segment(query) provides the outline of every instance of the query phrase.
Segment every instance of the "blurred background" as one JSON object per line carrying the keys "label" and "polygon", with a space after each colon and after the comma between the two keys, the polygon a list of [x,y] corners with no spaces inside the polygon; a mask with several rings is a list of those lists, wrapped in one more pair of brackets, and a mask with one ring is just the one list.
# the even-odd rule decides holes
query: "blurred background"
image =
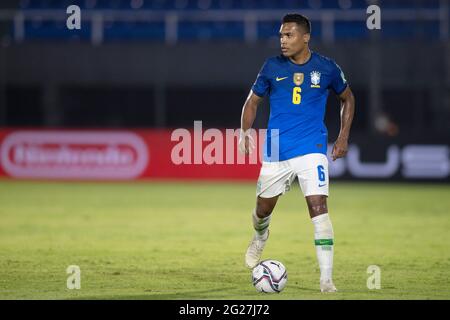
{"label": "blurred background", "polygon": [[[0,258],[0,298],[17,299],[296,299],[449,299],[450,231],[450,0],[241,0],[0,0]],[[203,137],[203,148],[188,139],[183,153],[184,165],[173,162],[179,140],[172,140],[174,131],[191,134],[196,120],[202,121],[202,129],[239,129],[242,106],[265,59],[280,54],[278,33],[283,15],[296,11],[312,19],[312,49],[335,60],[341,66],[354,93],[357,107],[347,156],[329,164],[331,179],[329,205],[336,234],[335,280],[340,292],[334,297],[322,295],[318,289],[319,271],[312,241],[314,232],[298,184],[278,202],[271,230],[272,238],[263,255],[283,262],[289,271],[289,283],[282,295],[260,297],[251,286],[249,269],[244,268],[243,256],[252,232],[251,218],[260,164],[248,164],[224,163],[220,142],[212,164],[206,163],[204,155],[212,144]],[[326,114],[330,148],[339,131],[339,104],[334,94],[330,94]],[[366,29],[366,8],[373,3],[381,8],[381,30]],[[68,290],[66,269],[72,264],[81,267],[82,290]],[[382,290],[368,290],[368,267],[374,265],[382,267]],[[69,5],[81,7],[81,29],[69,30],[66,25]],[[267,100],[259,107],[255,127],[265,129],[270,111]],[[94,181],[126,181],[121,183],[90,183]],[[237,149],[226,140],[226,151]]]}
{"label": "blurred background", "polygon": [[[358,0],[241,0],[85,0],[81,1],[22,0],[0,2],[0,126],[4,128],[155,129],[192,128],[194,120],[202,120],[204,127],[239,128],[242,105],[265,58],[279,54],[278,33],[282,16],[290,12],[300,12],[312,20],[312,49],[335,60],[343,69],[356,98],[356,112],[352,130],[352,140],[359,148],[354,156],[361,161],[399,162],[397,170],[386,177],[404,177],[400,170],[403,161],[425,157],[410,165],[424,169],[411,178],[449,179],[448,143],[450,139],[450,3],[446,0],[404,0],[380,1]],[[335,96],[330,93],[326,118],[331,143],[339,132],[339,105]],[[367,6],[375,3],[381,7],[381,30],[367,30]],[[66,8],[73,3],[81,8],[81,30],[68,30]],[[266,101],[259,111],[254,127],[265,128],[270,110]],[[433,145],[434,149],[412,149],[412,156],[404,146]],[[396,159],[389,158],[390,150]],[[399,147],[392,151],[389,146]]]}

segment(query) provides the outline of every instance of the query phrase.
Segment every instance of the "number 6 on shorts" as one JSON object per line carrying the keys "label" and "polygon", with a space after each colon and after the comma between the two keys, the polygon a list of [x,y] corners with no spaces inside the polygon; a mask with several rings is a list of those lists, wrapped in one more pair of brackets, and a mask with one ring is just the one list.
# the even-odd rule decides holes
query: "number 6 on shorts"
{"label": "number 6 on shorts", "polygon": [[321,165],[320,164],[317,168],[318,172],[318,177],[320,182],[324,182],[326,178],[325,177],[324,167]]}

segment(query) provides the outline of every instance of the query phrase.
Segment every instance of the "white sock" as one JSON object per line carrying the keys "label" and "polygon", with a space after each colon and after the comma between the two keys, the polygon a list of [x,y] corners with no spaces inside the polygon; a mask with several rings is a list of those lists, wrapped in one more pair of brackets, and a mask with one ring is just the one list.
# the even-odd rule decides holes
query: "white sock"
{"label": "white sock", "polygon": [[317,257],[321,273],[320,280],[323,281],[330,280],[332,279],[333,257],[333,242],[334,235],[332,225],[328,213],[317,216],[311,219],[314,225],[315,233],[315,242]]}
{"label": "white sock", "polygon": [[256,215],[256,211],[254,211],[252,216],[253,224],[256,234],[256,238],[259,240],[263,240],[267,239],[268,235],[268,227],[270,223],[271,218],[271,214],[265,218],[260,218]]}

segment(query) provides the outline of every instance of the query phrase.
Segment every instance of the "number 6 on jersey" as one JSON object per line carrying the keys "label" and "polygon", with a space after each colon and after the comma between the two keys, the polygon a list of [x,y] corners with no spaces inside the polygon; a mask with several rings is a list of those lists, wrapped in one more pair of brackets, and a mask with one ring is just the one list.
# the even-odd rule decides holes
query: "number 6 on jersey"
{"label": "number 6 on jersey", "polygon": [[297,104],[297,105],[301,103],[301,97],[300,92],[301,94],[301,88],[299,87],[294,87],[293,90],[292,100],[293,104]]}

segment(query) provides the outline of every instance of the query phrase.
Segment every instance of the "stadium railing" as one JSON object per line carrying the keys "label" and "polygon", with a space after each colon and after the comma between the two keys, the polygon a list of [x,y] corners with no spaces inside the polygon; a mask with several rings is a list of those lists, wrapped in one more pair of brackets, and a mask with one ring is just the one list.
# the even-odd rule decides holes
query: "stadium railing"
{"label": "stadium railing", "polygon": [[[30,40],[68,40],[75,39],[100,44],[104,42],[120,40],[157,41],[171,45],[181,41],[196,41],[235,40],[250,43],[261,40],[276,39],[281,17],[286,13],[288,9],[255,10],[240,9],[218,10],[188,10],[112,9],[81,9],[82,25],[81,30],[67,31],[66,22],[68,15],[64,9],[45,9],[0,10],[0,22],[10,24],[10,39],[17,43]],[[422,8],[383,8],[381,15],[382,21],[381,38],[413,39],[422,36],[432,40],[448,41],[450,32],[450,6],[448,1],[440,1],[438,6]],[[332,43],[337,40],[346,39],[369,39],[372,33],[365,27],[368,15],[365,8],[349,9],[326,8],[318,10],[310,9],[300,10],[313,21],[313,36],[325,43]]]}

